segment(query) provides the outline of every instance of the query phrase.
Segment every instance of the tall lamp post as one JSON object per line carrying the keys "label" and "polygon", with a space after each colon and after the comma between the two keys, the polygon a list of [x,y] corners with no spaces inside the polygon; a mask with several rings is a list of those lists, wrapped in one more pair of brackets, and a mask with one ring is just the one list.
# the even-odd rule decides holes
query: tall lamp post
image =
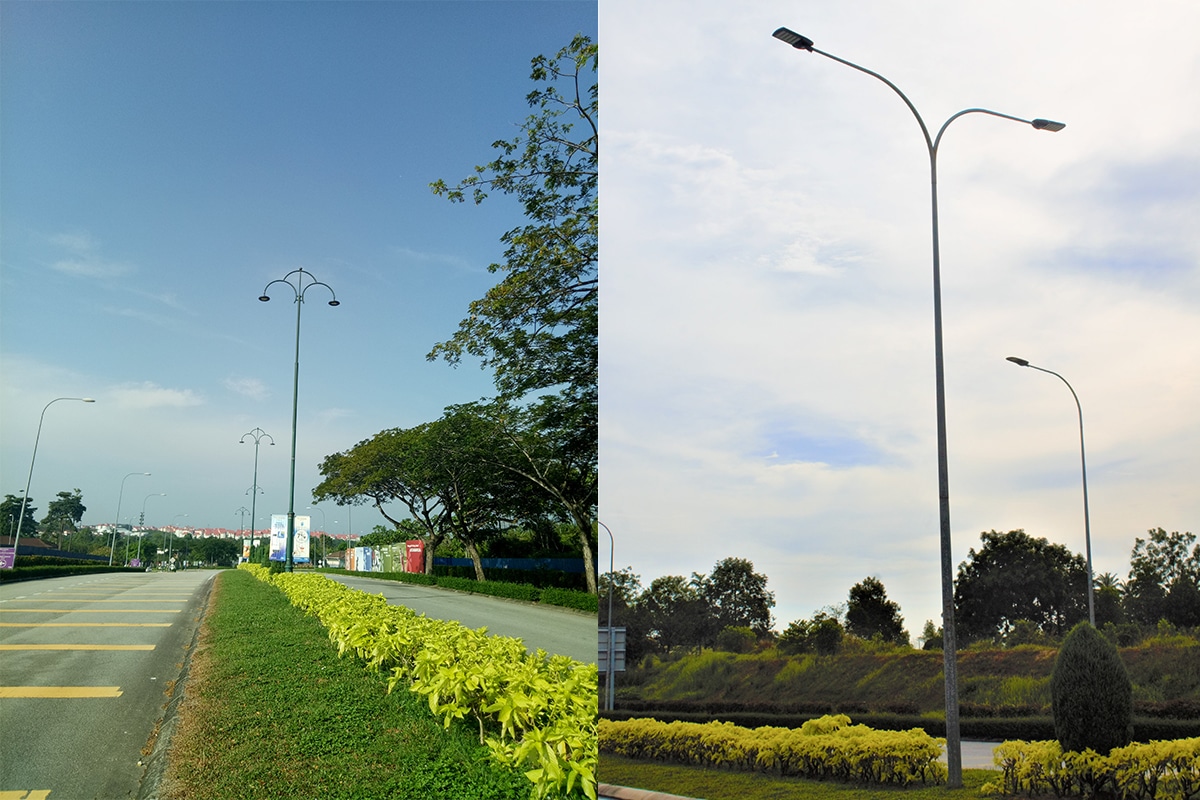
{"label": "tall lamp post", "polygon": [[40,435],[46,411],[53,403],[63,400],[72,400],[87,403],[95,403],[94,399],[88,398],[60,397],[50,401],[44,406],[39,419],[39,424],[37,429],[32,457],[25,490],[16,524],[16,529],[12,540],[14,565],[19,545],[19,540],[25,512],[28,503],[29,493]]}
{"label": "tall lamp post", "polygon": [[125,475],[122,480],[120,489],[117,509],[116,526],[111,540],[109,565],[111,566],[114,558],[116,536],[120,526],[120,510],[123,497],[123,489],[125,480],[129,477],[137,475],[150,477],[151,473],[147,472],[140,473],[132,472]]}
{"label": "tall lamp post", "polygon": [[615,541],[611,530],[602,522],[597,519],[597,524],[604,528],[610,538],[610,564],[608,594],[608,612],[607,617],[608,639],[606,673],[606,685],[605,708],[610,711],[614,709],[613,696],[614,686],[615,648],[613,618],[614,557]]}
{"label": "tall lamp post", "polygon": [[[271,281],[264,288],[263,294],[258,299],[263,302],[267,302],[271,299],[267,293],[271,286],[277,283],[282,283],[293,289],[296,306],[296,324],[293,399],[291,457],[289,492],[289,506],[287,518],[287,534],[285,570],[291,573],[294,569],[293,551],[295,518],[294,503],[295,485],[297,414],[298,406],[298,383],[301,311],[305,295],[313,286],[321,286],[329,291],[332,299],[327,302],[331,307],[340,305],[333,290],[328,284],[315,280],[311,274],[301,268],[287,273],[284,278]],[[293,275],[297,276],[294,284],[290,279]],[[305,274],[309,276],[309,282],[305,284]]]}
{"label": "tall lamp post", "polygon": [[239,444],[245,443],[248,436],[253,439],[255,447],[253,482],[250,492],[252,496],[251,519],[251,529],[250,538],[252,542],[255,536],[256,518],[256,500],[258,492],[257,479],[257,468],[260,442],[264,439],[268,439],[271,446],[275,446],[274,438],[257,426],[255,429],[242,435]]}
{"label": "tall lamp post", "polygon": [[1080,448],[1083,494],[1083,504],[1085,528],[1085,541],[1087,572],[1087,596],[1089,623],[1095,628],[1093,573],[1088,496],[1086,473],[1086,461],[1084,443],[1084,429],[1081,405],[1078,396],[1069,382],[1061,375],[1056,372],[1039,367],[1022,358],[1010,356],[1006,360],[1022,367],[1027,367],[1053,375],[1061,380],[1071,392],[1077,407],[1080,437]]}
{"label": "tall lamp post", "polygon": [[910,99],[892,82],[878,73],[814,47],[813,40],[781,26],[773,33],[774,37],[798,49],[821,55],[878,79],[895,92],[904,102],[916,119],[925,140],[930,165],[934,309],[935,376],[941,554],[941,582],[943,606],[943,649],[944,659],[948,785],[958,789],[962,784],[961,747],[957,694],[956,645],[954,614],[953,572],[950,524],[941,306],[940,254],[937,183],[937,153],[943,135],[950,124],[963,115],[979,113],[1027,124],[1035,129],[1056,132],[1066,127],[1063,123],[1038,118],[1030,120],[981,108],[964,109],[948,117],[934,137]]}

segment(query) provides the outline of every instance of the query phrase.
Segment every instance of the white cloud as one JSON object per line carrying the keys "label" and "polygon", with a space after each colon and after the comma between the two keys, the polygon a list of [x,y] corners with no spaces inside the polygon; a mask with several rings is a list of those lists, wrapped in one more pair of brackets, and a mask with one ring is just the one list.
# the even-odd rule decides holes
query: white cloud
{"label": "white cloud", "polygon": [[148,382],[123,384],[112,389],[108,392],[116,407],[131,410],[149,410],[159,408],[185,408],[203,405],[205,401],[202,396],[190,389],[175,389],[160,386],[152,382]]}
{"label": "white cloud", "polygon": [[222,381],[225,388],[232,392],[257,401],[263,400],[271,395],[265,382],[256,378],[231,376]]}

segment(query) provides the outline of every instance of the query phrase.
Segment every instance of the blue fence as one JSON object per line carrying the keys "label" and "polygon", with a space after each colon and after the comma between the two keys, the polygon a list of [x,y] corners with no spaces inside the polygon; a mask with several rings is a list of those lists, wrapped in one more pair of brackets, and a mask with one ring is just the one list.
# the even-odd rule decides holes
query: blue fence
{"label": "blue fence", "polygon": [[[485,569],[510,569],[534,571],[539,570],[548,570],[572,573],[581,573],[585,571],[583,559],[573,558],[481,558],[481,566]],[[470,567],[474,564],[470,558],[460,558],[434,557],[434,566],[449,566]]]}

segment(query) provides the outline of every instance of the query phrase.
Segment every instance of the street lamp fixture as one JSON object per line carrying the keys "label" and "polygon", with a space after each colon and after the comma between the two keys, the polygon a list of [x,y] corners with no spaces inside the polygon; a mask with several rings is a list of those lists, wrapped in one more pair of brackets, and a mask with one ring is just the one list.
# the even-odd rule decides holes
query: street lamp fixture
{"label": "street lamp fixture", "polygon": [[63,400],[72,400],[87,403],[95,403],[94,399],[88,398],[60,397],[49,401],[43,408],[39,420],[27,482],[12,540],[13,552],[13,561],[15,565],[19,544],[20,533],[27,505],[38,445],[46,411],[53,403]]}
{"label": "street lamp fixture", "polygon": [[[296,443],[298,400],[298,383],[301,311],[305,294],[315,286],[321,286],[328,290],[332,298],[327,304],[335,307],[340,305],[335,293],[329,285],[315,279],[301,267],[286,274],[284,278],[271,281],[264,288],[263,294],[258,299],[263,302],[267,302],[271,299],[267,292],[271,286],[278,283],[283,283],[293,290],[296,307],[296,330],[293,393],[291,457],[289,491],[289,506],[287,518],[287,530],[285,570],[291,573],[294,569],[293,549],[294,545],[295,513],[294,507],[295,491]],[[292,275],[296,276],[295,283],[291,281]],[[306,274],[310,282],[304,283]]]}
{"label": "street lamp fixture", "polygon": [[1063,123],[1042,119],[1027,119],[981,108],[964,109],[948,117],[934,137],[910,99],[891,81],[874,71],[816,48],[813,40],[782,26],[772,36],[798,49],[816,53],[880,80],[900,97],[914,116],[924,137],[930,164],[933,274],[936,413],[939,484],[939,504],[941,559],[941,583],[943,606],[943,646],[948,777],[948,787],[959,788],[962,784],[961,743],[957,689],[956,640],[954,618],[953,568],[951,542],[945,400],[945,383],[943,351],[937,180],[937,155],[942,136],[953,121],[966,114],[979,113],[1027,124],[1038,130],[1056,132],[1066,127]]}
{"label": "street lamp fixture", "polygon": [[1085,541],[1087,572],[1087,595],[1089,623],[1095,628],[1093,572],[1088,496],[1086,472],[1086,461],[1084,443],[1084,429],[1081,405],[1078,396],[1069,382],[1061,375],[1056,372],[1033,365],[1028,360],[1010,355],[1006,360],[1022,367],[1026,367],[1053,375],[1061,380],[1071,392],[1077,407],[1080,437],[1080,446],[1085,532]]}

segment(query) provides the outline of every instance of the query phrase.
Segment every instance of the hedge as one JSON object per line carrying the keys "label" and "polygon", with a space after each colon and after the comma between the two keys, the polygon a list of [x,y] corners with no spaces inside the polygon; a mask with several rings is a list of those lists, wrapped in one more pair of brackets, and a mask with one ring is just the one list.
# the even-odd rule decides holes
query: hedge
{"label": "hedge", "polygon": [[365,577],[446,588],[470,593],[514,599],[529,602],[535,602],[578,610],[594,614],[598,612],[598,600],[596,595],[567,589],[551,588],[539,588],[529,584],[520,584],[495,581],[478,581],[473,579],[444,576],[431,576],[421,573],[387,572],[358,572],[340,569],[329,569],[322,572],[352,576]]}

